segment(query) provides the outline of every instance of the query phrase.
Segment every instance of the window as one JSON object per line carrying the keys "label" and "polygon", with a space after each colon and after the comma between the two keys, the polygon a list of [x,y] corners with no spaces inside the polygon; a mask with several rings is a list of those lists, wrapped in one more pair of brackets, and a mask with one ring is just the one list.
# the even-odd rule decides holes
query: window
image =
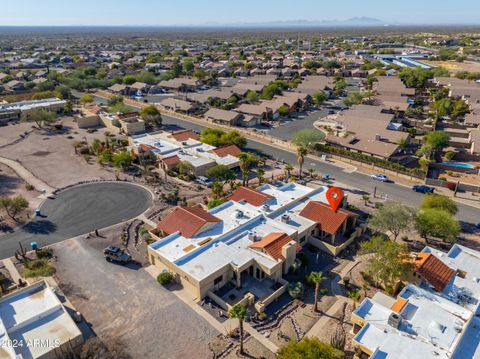
{"label": "window", "polygon": [[217,285],[222,282],[223,278],[223,275],[218,277],[214,280],[214,285]]}
{"label": "window", "polygon": [[300,238],[299,242],[302,243],[305,241],[306,237],[304,236]]}

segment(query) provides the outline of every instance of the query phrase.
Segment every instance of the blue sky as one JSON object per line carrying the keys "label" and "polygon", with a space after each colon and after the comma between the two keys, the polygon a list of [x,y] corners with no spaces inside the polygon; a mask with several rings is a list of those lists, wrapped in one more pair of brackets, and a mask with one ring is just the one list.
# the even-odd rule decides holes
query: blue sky
{"label": "blue sky", "polygon": [[345,0],[341,1],[323,0],[243,0],[239,1],[217,0],[37,0],[2,0],[0,10],[0,25],[160,25],[193,25],[211,23],[238,23],[298,20],[342,20],[357,16],[373,17],[389,23],[467,24],[480,24],[480,0],[458,0],[454,1],[440,0]]}

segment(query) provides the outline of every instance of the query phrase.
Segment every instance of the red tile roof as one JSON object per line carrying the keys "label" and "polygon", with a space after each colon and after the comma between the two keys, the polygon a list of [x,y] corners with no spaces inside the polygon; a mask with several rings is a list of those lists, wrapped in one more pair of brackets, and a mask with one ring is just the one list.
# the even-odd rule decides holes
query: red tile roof
{"label": "red tile roof", "polygon": [[238,157],[240,155],[241,151],[236,145],[232,144],[233,145],[230,145],[219,147],[213,150],[212,151],[220,157],[225,157],[229,155],[236,157]]}
{"label": "red tile roof", "polygon": [[155,150],[155,147],[154,147],[150,145],[144,144],[140,144],[139,147],[141,150],[145,152],[151,150]]}
{"label": "red tile roof", "polygon": [[323,231],[333,235],[337,233],[346,220],[350,217],[355,217],[358,216],[354,213],[343,209],[338,209],[336,213],[332,210],[330,206],[324,203],[315,201],[310,201],[300,213],[300,215],[317,223]]}
{"label": "red tile roof", "polygon": [[199,140],[200,138],[200,136],[191,130],[181,130],[183,131],[178,131],[173,133],[172,136],[175,140],[181,142],[181,141],[185,141],[189,139]]}
{"label": "red tile roof", "polygon": [[449,267],[434,255],[430,253],[424,253],[422,252],[417,254],[417,256],[413,262],[415,267],[416,272],[420,274],[424,279],[426,281],[435,288],[435,291],[442,292],[455,274],[455,271]]}
{"label": "red tile roof", "polygon": [[[294,240],[289,236],[285,233],[279,233],[275,232],[269,234],[261,239],[260,241],[252,243],[249,248],[256,249],[260,249],[271,257],[276,260],[285,260],[282,254],[282,249],[285,245]],[[301,246],[296,242],[296,249],[298,253],[301,249]]]}
{"label": "red tile roof", "polygon": [[164,158],[161,161],[167,166],[174,166],[181,162],[179,157],[176,155],[173,156]]}
{"label": "red tile roof", "polygon": [[244,201],[254,206],[260,206],[273,197],[269,195],[255,190],[250,188],[241,186],[241,187],[237,188],[235,192],[231,195],[229,199],[238,202]]}
{"label": "red tile roof", "polygon": [[179,231],[184,237],[189,238],[193,236],[206,226],[206,225],[221,222],[221,220],[205,211],[200,207],[177,207],[162,220],[157,226],[157,228],[168,234],[172,234]]}

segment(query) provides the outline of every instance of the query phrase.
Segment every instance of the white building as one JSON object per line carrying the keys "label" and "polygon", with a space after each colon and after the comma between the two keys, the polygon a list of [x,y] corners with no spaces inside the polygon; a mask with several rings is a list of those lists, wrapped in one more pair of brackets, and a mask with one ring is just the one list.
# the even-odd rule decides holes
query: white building
{"label": "white building", "polygon": [[361,353],[358,358],[406,358],[410,359],[441,358],[461,359],[472,358],[480,358],[480,252],[455,244],[450,251],[446,253],[427,247],[415,258],[415,270],[413,277],[418,284],[409,284],[400,293],[396,299],[380,295],[365,299],[352,314],[355,336],[354,343]]}
{"label": "white building", "polygon": [[25,359],[32,359],[39,358],[46,359],[62,357],[61,353],[78,346],[83,343],[82,334],[50,286],[44,280],[5,296],[0,299],[0,358]]}

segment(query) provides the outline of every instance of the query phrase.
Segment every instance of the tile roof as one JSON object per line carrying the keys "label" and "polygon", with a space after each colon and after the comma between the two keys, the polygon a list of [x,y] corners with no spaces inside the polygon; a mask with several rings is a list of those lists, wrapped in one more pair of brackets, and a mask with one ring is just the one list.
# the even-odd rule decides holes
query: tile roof
{"label": "tile roof", "polygon": [[241,186],[241,187],[237,188],[235,192],[231,195],[229,199],[238,202],[244,201],[254,206],[260,206],[273,197],[272,196],[258,191],[250,188]]}
{"label": "tile roof", "polygon": [[220,157],[225,157],[229,155],[236,157],[240,156],[241,150],[235,144],[231,144],[231,145],[222,146],[212,150],[212,151]]}
{"label": "tile roof", "polygon": [[141,143],[139,147],[142,151],[147,152],[145,151],[155,150],[155,147],[147,144],[145,144]]}
{"label": "tile roof", "polygon": [[322,230],[330,234],[336,234],[345,221],[350,217],[354,217],[358,216],[355,213],[342,209],[337,210],[337,213],[333,211],[330,206],[321,202],[311,201],[305,207],[299,214],[303,217],[309,219],[315,222],[320,226]]}
{"label": "tile roof", "polygon": [[180,158],[176,155],[168,157],[162,159],[162,161],[165,165],[169,166],[173,166],[178,164],[181,162]]}
{"label": "tile roof", "polygon": [[199,140],[200,138],[200,136],[196,133],[191,130],[181,130],[183,131],[178,131],[173,133],[172,136],[175,140],[181,142],[181,141],[185,141],[189,139]]}
{"label": "tile roof", "polygon": [[210,214],[200,207],[177,207],[164,218],[156,227],[168,234],[179,232],[186,238],[190,238],[196,234],[202,229],[209,224],[221,222],[220,219]]}
{"label": "tile roof", "polygon": [[426,253],[422,252],[417,254],[417,256],[414,260],[415,269],[428,283],[434,287],[436,291],[441,292],[445,289],[451,278],[455,275],[455,271],[449,267],[434,255],[431,253]]}
{"label": "tile roof", "polygon": [[[274,232],[267,235],[257,242],[252,243],[249,248],[255,249],[259,249],[270,256],[276,260],[283,260],[285,259],[282,254],[282,248],[287,244],[293,240],[290,236],[285,233]],[[301,250],[301,246],[295,242],[297,252]]]}

